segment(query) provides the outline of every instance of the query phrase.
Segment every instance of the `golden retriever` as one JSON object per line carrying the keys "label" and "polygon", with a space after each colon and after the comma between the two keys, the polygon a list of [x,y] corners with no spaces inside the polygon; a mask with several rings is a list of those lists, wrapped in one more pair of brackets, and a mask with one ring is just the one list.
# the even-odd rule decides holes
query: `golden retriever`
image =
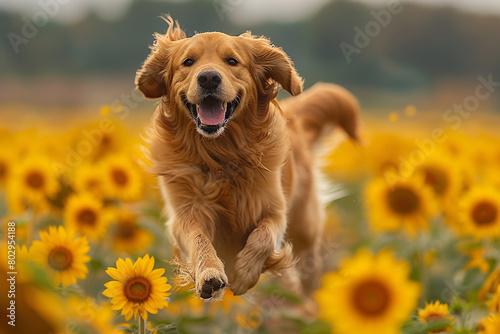
{"label": "golden retriever", "polygon": [[267,271],[278,273],[288,268],[302,283],[302,293],[309,294],[316,286],[321,270],[319,248],[323,225],[323,210],[318,199],[314,175],[314,148],[324,134],[335,125],[341,126],[350,137],[357,139],[358,107],[356,99],[343,88],[329,84],[318,84],[297,97],[289,98],[281,107],[276,98],[280,86],[294,96],[301,93],[303,82],[283,50],[272,45],[267,38],[253,36],[249,31],[236,37],[216,32],[200,33],[188,38],[177,22],[167,17],[169,26],[166,34],[157,34],[150,53],[136,77],[136,86],[147,98],[161,99],[153,117],[148,137],[153,172],[159,176],[159,184],[169,216],[167,226],[175,252],[182,260],[183,266],[194,280],[197,296],[204,299],[221,299],[227,286],[237,295],[243,294],[257,283],[261,274]]}

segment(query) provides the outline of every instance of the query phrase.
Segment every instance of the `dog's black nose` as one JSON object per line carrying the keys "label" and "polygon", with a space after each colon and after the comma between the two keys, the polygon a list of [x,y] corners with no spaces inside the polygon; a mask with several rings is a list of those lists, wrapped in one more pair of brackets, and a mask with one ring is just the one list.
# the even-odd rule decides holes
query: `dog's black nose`
{"label": "dog's black nose", "polygon": [[199,73],[197,79],[199,86],[205,89],[210,90],[214,90],[220,85],[222,78],[220,74],[216,71],[212,70],[208,70]]}

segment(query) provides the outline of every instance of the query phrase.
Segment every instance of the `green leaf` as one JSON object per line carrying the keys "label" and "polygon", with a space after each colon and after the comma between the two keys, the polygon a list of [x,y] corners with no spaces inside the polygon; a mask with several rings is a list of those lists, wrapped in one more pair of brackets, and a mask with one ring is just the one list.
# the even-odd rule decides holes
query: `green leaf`
{"label": "green leaf", "polygon": [[463,285],[468,286],[469,286],[477,280],[477,276],[481,274],[478,268],[474,268],[472,269],[467,271],[464,277],[463,281]]}

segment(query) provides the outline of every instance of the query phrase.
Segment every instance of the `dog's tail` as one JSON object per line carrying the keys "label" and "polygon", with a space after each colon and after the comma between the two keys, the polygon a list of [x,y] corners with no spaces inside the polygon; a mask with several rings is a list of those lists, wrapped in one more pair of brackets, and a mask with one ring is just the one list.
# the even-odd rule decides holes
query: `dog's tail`
{"label": "dog's tail", "polygon": [[300,95],[287,99],[281,103],[282,108],[287,118],[302,128],[306,139],[310,147],[314,148],[318,142],[329,133],[336,126],[341,127],[354,141],[359,141],[358,126],[359,128],[359,107],[357,99],[347,90],[337,85],[326,83],[317,83]]}

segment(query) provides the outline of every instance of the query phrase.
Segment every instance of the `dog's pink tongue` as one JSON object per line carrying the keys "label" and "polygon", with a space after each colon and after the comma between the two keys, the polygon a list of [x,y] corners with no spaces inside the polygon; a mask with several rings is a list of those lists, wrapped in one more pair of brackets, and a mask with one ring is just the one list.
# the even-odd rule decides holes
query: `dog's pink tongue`
{"label": "dog's pink tongue", "polygon": [[212,97],[206,97],[198,106],[198,113],[201,120],[204,125],[217,125],[221,124],[224,120],[225,116],[225,110],[222,102]]}

